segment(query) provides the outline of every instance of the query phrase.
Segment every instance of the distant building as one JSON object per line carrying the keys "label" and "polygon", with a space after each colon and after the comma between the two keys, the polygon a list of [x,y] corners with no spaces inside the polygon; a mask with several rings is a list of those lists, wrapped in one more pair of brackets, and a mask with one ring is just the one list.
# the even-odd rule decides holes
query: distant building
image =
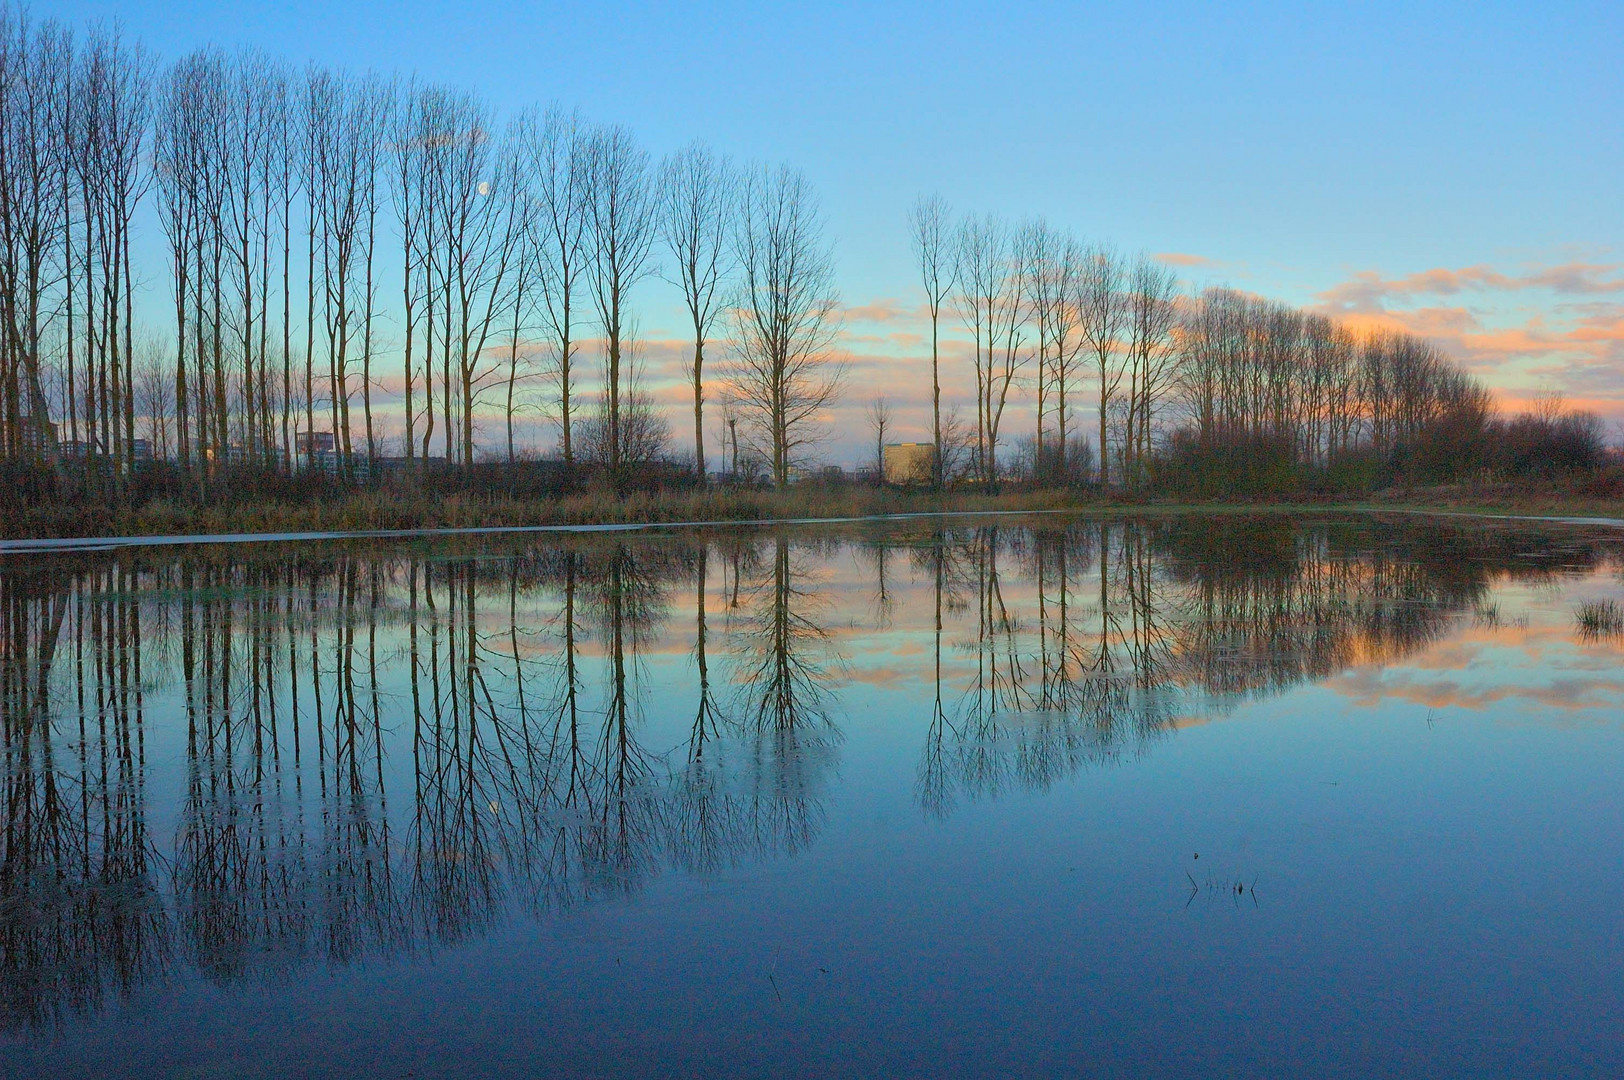
{"label": "distant building", "polygon": [[845,470],[839,465],[824,465],[819,471],[818,476],[823,482],[837,484],[843,482],[845,478]]}
{"label": "distant building", "polygon": [[23,450],[30,455],[42,455],[57,446],[58,436],[56,425],[48,421],[44,421],[44,440],[41,439],[41,425],[34,415],[24,413],[18,420]]}
{"label": "distant building", "polygon": [[931,480],[934,460],[934,447],[932,443],[895,443],[884,446],[882,454],[883,477],[886,483],[901,485],[927,483]]}
{"label": "distant building", "polygon": [[295,443],[297,453],[304,455],[335,452],[336,444],[334,432],[307,432],[297,433]]}

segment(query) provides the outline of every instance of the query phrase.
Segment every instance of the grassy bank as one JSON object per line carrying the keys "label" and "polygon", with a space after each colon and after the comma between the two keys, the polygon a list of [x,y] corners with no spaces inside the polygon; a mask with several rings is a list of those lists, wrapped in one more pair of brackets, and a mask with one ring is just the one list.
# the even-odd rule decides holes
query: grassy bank
{"label": "grassy bank", "polygon": [[1529,488],[1512,485],[1458,485],[1452,486],[1381,491],[1346,504],[1352,506],[1376,509],[1421,509],[1457,512],[1536,516],[1624,518],[1624,498],[1586,490],[1561,487]]}
{"label": "grassy bank", "polygon": [[719,490],[627,495],[584,494],[558,499],[520,499],[463,495],[417,495],[394,492],[363,492],[304,502],[265,501],[195,505],[155,501],[136,507],[93,505],[45,505],[10,512],[0,517],[0,536],[7,539],[397,529],[834,518],[903,513],[1075,510],[1113,513],[1142,512],[1321,509],[1424,510],[1542,516],[1624,517],[1624,499],[1555,488],[1532,490],[1507,486],[1465,486],[1395,489],[1356,498],[1295,495],[1239,500],[1198,501],[1043,490],[989,494],[840,487],[801,486],[787,491]]}
{"label": "grassy bank", "polygon": [[999,495],[918,493],[866,488],[824,488],[807,486],[785,492],[726,490],[671,492],[622,496],[588,493],[557,499],[520,499],[463,495],[420,496],[386,492],[364,492],[300,503],[269,501],[194,506],[158,501],[137,507],[50,505],[5,514],[0,530],[4,538],[117,536],[519,526],[849,517],[908,512],[1062,509],[1077,503],[1065,492],[1030,492]]}

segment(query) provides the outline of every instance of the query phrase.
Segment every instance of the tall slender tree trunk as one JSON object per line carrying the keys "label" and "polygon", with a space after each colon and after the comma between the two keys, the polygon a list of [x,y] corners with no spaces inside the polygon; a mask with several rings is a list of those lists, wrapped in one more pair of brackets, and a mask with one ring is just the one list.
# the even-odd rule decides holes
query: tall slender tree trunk
{"label": "tall slender tree trunk", "polygon": [[571,411],[572,350],[570,316],[570,300],[567,293],[562,302],[562,323],[560,367],[560,391],[562,453],[567,476],[572,474],[574,464]]}
{"label": "tall slender tree trunk", "polygon": [[315,308],[315,264],[316,192],[310,191],[307,198],[309,220],[307,224],[307,303],[306,342],[304,372],[304,388],[306,429],[304,437],[306,470],[312,467],[315,447],[314,418],[314,354],[316,313]]}
{"label": "tall slender tree trunk", "polygon": [[703,431],[703,381],[702,374],[704,357],[703,352],[703,336],[696,336],[693,366],[693,382],[694,404],[696,471],[699,482],[702,486],[706,483],[707,475]]}
{"label": "tall slender tree trunk", "polygon": [[932,350],[932,414],[933,458],[932,471],[933,487],[939,489],[944,485],[944,472],[940,409],[941,393],[939,374],[939,343],[938,338],[939,316],[939,308],[933,303],[931,312]]}

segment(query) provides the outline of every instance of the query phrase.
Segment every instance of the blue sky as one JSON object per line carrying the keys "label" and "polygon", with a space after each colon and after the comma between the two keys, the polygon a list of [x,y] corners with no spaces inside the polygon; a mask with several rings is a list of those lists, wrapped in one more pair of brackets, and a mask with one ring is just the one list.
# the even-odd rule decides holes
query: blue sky
{"label": "blue sky", "polygon": [[[918,192],[939,190],[956,207],[1046,217],[1121,248],[1169,255],[1190,284],[1225,283],[1365,321],[1397,322],[1432,336],[1510,398],[1551,387],[1624,417],[1624,63],[1624,5],[1435,4],[1281,5],[683,5],[400,2],[396,3],[144,2],[36,4],[35,13],[76,23],[113,17],[164,59],[209,42],[357,68],[400,70],[479,89],[501,109],[555,99],[632,128],[657,155],[697,137],[741,159],[786,160],[805,170],[823,197],[855,356],[907,353],[919,324],[904,214]],[[643,326],[652,337],[679,332],[673,297],[651,286]]]}

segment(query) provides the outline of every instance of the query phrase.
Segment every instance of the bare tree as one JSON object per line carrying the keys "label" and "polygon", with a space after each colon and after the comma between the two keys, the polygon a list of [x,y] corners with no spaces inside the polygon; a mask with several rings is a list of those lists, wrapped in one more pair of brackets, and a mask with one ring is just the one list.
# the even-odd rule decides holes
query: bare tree
{"label": "bare tree", "polygon": [[978,480],[987,482],[986,443],[987,420],[985,406],[990,379],[998,305],[1001,301],[1002,277],[1006,243],[1004,231],[994,217],[980,218],[970,213],[960,222],[955,235],[953,277],[958,291],[957,306],[965,327],[972,334],[976,408],[971,469]]}
{"label": "bare tree", "polygon": [[470,94],[431,88],[422,99],[428,197],[424,203],[426,223],[429,341],[427,362],[432,363],[436,323],[441,366],[441,404],[447,461],[458,460],[465,466],[473,463],[476,407],[482,393],[499,384],[504,366],[485,357],[485,349],[502,316],[512,308],[524,215],[516,208],[523,191],[512,135],[499,144],[491,135],[488,106]]}
{"label": "bare tree", "polygon": [[515,152],[510,161],[509,182],[513,189],[508,201],[515,233],[514,275],[512,292],[508,368],[504,409],[507,461],[511,466],[515,461],[515,414],[518,406],[517,393],[521,376],[521,364],[528,368],[531,354],[521,346],[523,336],[528,329],[525,320],[533,305],[532,296],[536,288],[538,253],[532,241],[535,206],[533,196],[528,186],[530,173],[518,156],[517,121],[510,132],[509,145]]}
{"label": "bare tree", "polygon": [[704,384],[703,379],[704,347],[722,310],[723,285],[729,269],[730,248],[728,237],[735,187],[731,165],[697,142],[669,156],[662,166],[659,189],[659,230],[676,266],[672,280],[682,291],[694,332],[694,352],[687,370],[693,388],[695,469],[702,484],[707,476],[703,429]]}
{"label": "bare tree", "polygon": [[803,174],[786,167],[749,173],[742,186],[734,243],[740,278],[734,309],[734,361],[729,382],[757,447],[769,458],[774,481],[780,489],[787,487],[791,469],[807,446],[816,441],[820,416],[837,398],[844,369],[827,353],[838,331],[832,257],[824,243],[816,200]]}
{"label": "bare tree", "polygon": [[933,486],[940,488],[944,480],[939,349],[939,330],[941,306],[953,291],[957,263],[954,257],[950,208],[940,195],[920,196],[910,214],[910,237],[920,272],[931,323]]}
{"label": "bare tree", "polygon": [[[1069,396],[1075,377],[1082,337],[1078,332],[1077,283],[1081,270],[1081,254],[1073,237],[1055,230],[1041,219],[1024,229],[1019,260],[1026,294],[1037,331],[1037,427],[1034,451],[1034,474],[1040,478],[1063,478],[1070,475],[1066,461],[1069,442]],[[1046,419],[1051,413],[1055,420],[1056,438],[1046,442]]]}
{"label": "bare tree", "polygon": [[174,415],[173,383],[173,368],[161,339],[151,333],[144,333],[137,341],[138,357],[135,388],[138,414],[143,421],[150,450],[154,460],[169,460],[172,452],[171,432]]}
{"label": "bare tree", "polygon": [[42,379],[42,338],[51,315],[52,298],[68,253],[61,244],[69,217],[63,196],[69,177],[64,137],[71,90],[71,47],[65,32],[50,22],[34,27],[25,12],[0,7],[0,454],[10,457],[29,456],[54,465],[57,451]]}
{"label": "bare tree", "polygon": [[884,483],[884,451],[888,432],[891,426],[892,416],[888,401],[883,395],[869,401],[866,411],[874,449],[873,467],[877,485]]}
{"label": "bare tree", "polygon": [[997,481],[997,450],[1001,420],[1017,377],[1025,362],[1024,331],[1029,314],[1018,266],[1014,259],[1009,231],[996,217],[968,215],[959,226],[955,256],[960,314],[975,340],[974,353],[977,405],[975,467],[978,479],[989,486]]}
{"label": "bare tree", "polygon": [[1142,485],[1151,451],[1151,434],[1157,410],[1174,385],[1176,374],[1175,338],[1177,281],[1173,271],[1142,255],[1134,262],[1128,292],[1128,343],[1129,397],[1123,441],[1123,471],[1125,480]]}
{"label": "bare tree", "polygon": [[517,147],[528,173],[527,185],[535,204],[529,218],[532,244],[537,262],[537,286],[533,294],[554,358],[554,371],[559,393],[560,451],[566,466],[574,465],[572,431],[573,358],[577,347],[574,314],[577,280],[586,262],[587,178],[586,135],[577,114],[553,107],[538,117],[533,113],[521,114],[516,126]]}
{"label": "bare tree", "polygon": [[353,103],[354,147],[360,181],[358,185],[361,205],[359,235],[361,271],[361,380],[363,415],[369,468],[378,456],[378,440],[374,422],[371,394],[373,386],[372,362],[376,341],[374,327],[377,299],[375,275],[377,247],[377,222],[380,198],[380,177],[386,145],[391,98],[386,87],[376,79],[370,77],[357,86]]}
{"label": "bare tree", "polygon": [[608,452],[607,466],[617,477],[623,461],[621,423],[629,380],[623,380],[622,361],[630,310],[628,302],[631,290],[649,270],[648,258],[655,233],[654,196],[647,154],[624,127],[598,127],[587,140],[585,197],[589,256],[587,273],[605,342],[603,404]]}
{"label": "bare tree", "polygon": [[[622,388],[618,451],[621,470],[628,470],[656,462],[664,456],[670,439],[670,427],[642,386],[642,367],[636,340],[635,325],[628,323],[622,358]],[[607,393],[599,399],[596,411],[581,425],[580,446],[582,457],[589,462],[608,467],[614,450],[609,434]]]}
{"label": "bare tree", "polygon": [[294,450],[292,420],[294,391],[292,338],[293,326],[292,282],[291,275],[293,206],[299,178],[298,142],[292,75],[285,65],[278,63],[273,66],[268,87],[271,98],[267,114],[269,128],[269,178],[275,205],[275,222],[280,225],[281,287],[281,394],[280,443],[288,468],[292,467]]}
{"label": "bare tree", "polygon": [[403,336],[402,372],[403,376],[404,449],[408,464],[415,458],[414,351],[427,293],[425,201],[430,194],[427,187],[426,140],[421,92],[415,81],[396,86],[389,118],[389,185],[401,242],[401,325]]}
{"label": "bare tree", "polygon": [[[311,225],[311,261],[320,265],[319,280],[313,272],[312,285],[320,284],[320,329],[326,344],[328,405],[335,447],[340,460],[348,462],[351,456],[349,366],[355,326],[357,242],[362,210],[360,165],[356,154],[351,82],[346,77],[325,69],[311,69],[306,80],[304,103],[306,184]],[[318,321],[314,306],[309,315],[313,333]]]}
{"label": "bare tree", "polygon": [[[176,355],[174,381],[177,412],[177,452],[182,469],[190,467],[192,450],[186,366],[189,318],[188,303],[193,286],[193,251],[199,223],[196,172],[196,131],[190,98],[196,90],[192,63],[185,61],[170,68],[160,85],[154,145],[154,166],[158,192],[157,207],[162,226],[170,245],[176,320]],[[70,331],[68,381],[73,383],[72,340]]]}
{"label": "bare tree", "polygon": [[1082,336],[1094,361],[1098,386],[1098,425],[1100,482],[1103,487],[1109,483],[1109,462],[1107,430],[1111,408],[1122,379],[1120,359],[1122,334],[1127,320],[1127,305],[1122,283],[1123,271],[1120,258],[1108,248],[1098,248],[1086,253],[1078,280],[1077,308]]}
{"label": "bare tree", "polygon": [[68,130],[68,155],[77,189],[82,232],[73,240],[71,222],[67,225],[70,243],[81,243],[76,283],[83,291],[83,306],[79,309],[85,364],[83,395],[86,436],[96,460],[109,466],[101,476],[114,487],[119,484],[134,436],[135,414],[133,387],[133,269],[130,256],[134,214],[151,176],[142,166],[150,116],[150,64],[142,48],[126,44],[116,31],[94,30],[74,69]]}
{"label": "bare tree", "polygon": [[261,253],[267,249],[270,206],[270,96],[267,91],[271,78],[270,64],[262,54],[246,51],[229,64],[224,92],[225,106],[221,135],[225,151],[219,162],[226,209],[224,243],[234,294],[229,317],[236,331],[233,342],[240,368],[241,417],[237,440],[249,460],[257,460],[264,449],[265,428],[261,421],[264,354],[261,325],[269,315],[258,306],[264,294]]}
{"label": "bare tree", "polygon": [[321,326],[327,345],[329,401],[337,449],[347,470],[353,468],[354,448],[352,429],[352,364],[359,360],[364,433],[369,457],[376,454],[376,438],[371,415],[371,358],[373,345],[374,281],[379,174],[388,100],[383,86],[372,77],[358,79],[321,70],[313,71],[307,83],[306,112],[310,204],[322,269]]}

